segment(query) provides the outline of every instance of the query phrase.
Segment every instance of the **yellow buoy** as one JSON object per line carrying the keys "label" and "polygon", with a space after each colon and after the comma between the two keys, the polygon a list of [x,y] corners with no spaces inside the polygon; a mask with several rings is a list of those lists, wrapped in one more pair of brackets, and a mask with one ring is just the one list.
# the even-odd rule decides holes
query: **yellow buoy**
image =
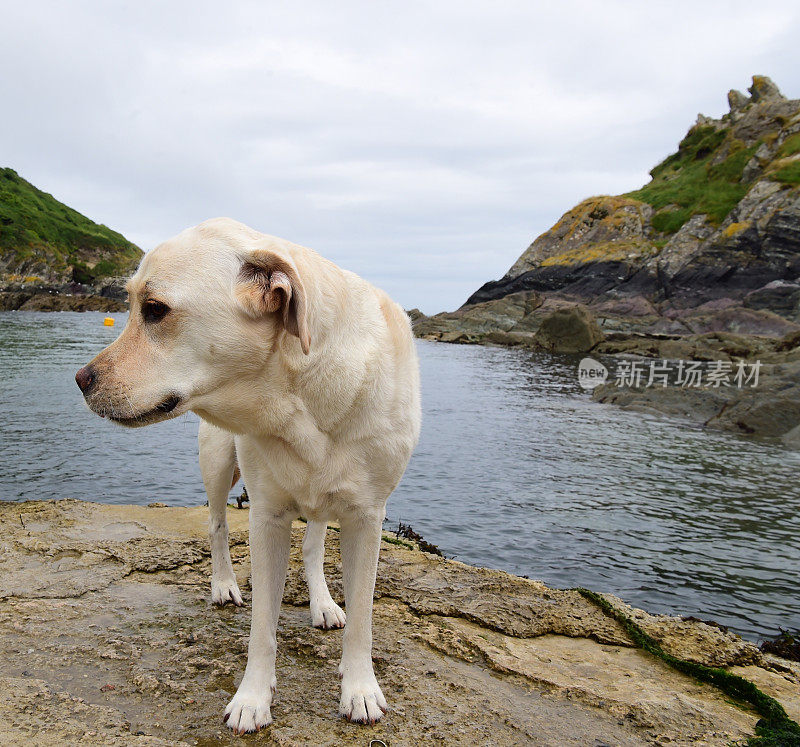
{"label": "yellow buoy", "polygon": [[115,322],[115,320],[111,317],[106,317],[103,322],[104,326],[114,326]]}

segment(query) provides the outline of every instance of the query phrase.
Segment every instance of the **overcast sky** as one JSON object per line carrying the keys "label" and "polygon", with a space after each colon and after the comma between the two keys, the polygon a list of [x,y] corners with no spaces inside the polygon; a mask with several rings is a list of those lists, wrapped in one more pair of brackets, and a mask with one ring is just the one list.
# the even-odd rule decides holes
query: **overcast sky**
{"label": "overcast sky", "polygon": [[800,99],[800,3],[794,2],[408,2],[228,2],[98,2],[0,2],[0,161],[67,204],[121,232],[146,250],[186,227],[223,214],[310,247],[381,286],[408,308],[418,306],[428,313],[456,308],[484,281],[501,277],[530,241],[578,201],[593,194],[620,193],[646,184],[649,169],[673,150],[698,113],[724,114],[728,88],[746,89],[754,72],[771,76],[787,96]]}

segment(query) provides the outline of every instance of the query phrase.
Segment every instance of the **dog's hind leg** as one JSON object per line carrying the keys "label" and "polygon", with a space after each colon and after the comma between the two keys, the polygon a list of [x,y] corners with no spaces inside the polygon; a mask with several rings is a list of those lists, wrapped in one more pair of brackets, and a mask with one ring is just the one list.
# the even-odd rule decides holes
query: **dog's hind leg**
{"label": "dog's hind leg", "polygon": [[348,620],[343,634],[342,655],[339,671],[342,677],[339,712],[351,721],[374,724],[386,712],[387,704],[374,674],[371,655],[372,643],[372,615],[373,597],[381,538],[383,511],[355,509],[344,513],[340,519],[340,539],[344,589]]}
{"label": "dog's hind leg", "polygon": [[327,526],[326,521],[309,521],[306,527],[303,543],[303,554],[305,575],[309,590],[312,625],[317,628],[328,629],[344,627],[346,619],[344,611],[335,603],[330,594],[324,575],[324,564],[325,542]]}
{"label": "dog's hind leg", "polygon": [[233,569],[230,556],[227,517],[227,499],[231,488],[239,478],[233,434],[201,420],[198,436],[200,467],[209,503],[209,530],[212,562],[211,597],[214,604],[223,605],[229,602],[241,607],[243,602]]}

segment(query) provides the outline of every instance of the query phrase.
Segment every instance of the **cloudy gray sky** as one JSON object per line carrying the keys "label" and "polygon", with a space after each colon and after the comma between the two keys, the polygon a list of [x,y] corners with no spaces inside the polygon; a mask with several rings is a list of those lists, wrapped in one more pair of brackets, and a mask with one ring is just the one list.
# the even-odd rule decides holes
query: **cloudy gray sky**
{"label": "cloudy gray sky", "polygon": [[80,2],[1,2],[0,162],[91,218],[115,228],[147,250],[179,230],[212,216],[229,215],[260,229],[310,246],[389,291],[402,304],[431,312],[458,307],[482,282],[501,276],[532,239],[584,196],[633,190],[648,181],[647,170],[673,150],[698,113],[722,115],[728,88],[746,89],[754,72],[770,75],[786,95],[800,99],[800,5],[796,2],[464,2],[227,2]]}

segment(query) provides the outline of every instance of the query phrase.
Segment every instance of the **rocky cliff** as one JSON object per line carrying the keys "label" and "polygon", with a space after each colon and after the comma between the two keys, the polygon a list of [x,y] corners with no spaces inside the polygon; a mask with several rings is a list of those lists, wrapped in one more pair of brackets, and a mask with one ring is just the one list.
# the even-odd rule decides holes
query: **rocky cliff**
{"label": "rocky cliff", "polygon": [[[729,332],[781,337],[800,328],[800,100],[787,100],[767,77],[754,76],[749,97],[735,90],[728,94],[730,111],[718,120],[700,115],[675,152],[651,170],[652,179],[645,187],[625,195],[591,197],[565,213],[554,226],[536,239],[500,280],[488,282],[472,294],[460,310],[421,321],[419,332],[424,336],[470,342],[494,332],[496,342],[531,343],[542,318],[563,305],[582,303],[596,316],[603,331],[675,335]],[[508,315],[510,306],[525,313]]]}
{"label": "rocky cliff", "polygon": [[82,308],[117,310],[124,308],[122,289],[115,279],[128,274],[137,266],[143,252],[119,233],[94,222],[35,187],[9,168],[1,168],[0,173],[0,309],[19,308],[45,310],[84,309]]}

